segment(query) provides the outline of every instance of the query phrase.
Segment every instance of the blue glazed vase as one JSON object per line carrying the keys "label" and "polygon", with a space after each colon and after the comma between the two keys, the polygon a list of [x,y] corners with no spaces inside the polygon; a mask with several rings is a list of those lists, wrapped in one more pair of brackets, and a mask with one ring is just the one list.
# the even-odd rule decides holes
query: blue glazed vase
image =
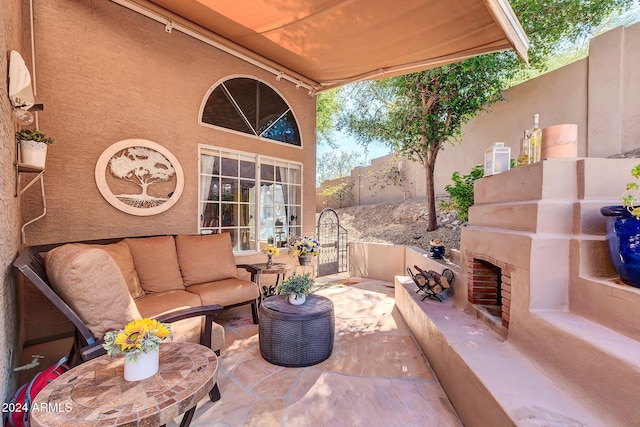
{"label": "blue glazed vase", "polygon": [[640,220],[632,216],[626,208],[622,206],[606,206],[601,208],[601,214],[606,217],[606,238],[610,260],[624,283],[636,287],[640,287]]}
{"label": "blue glazed vase", "polygon": [[444,246],[438,245],[430,245],[429,248],[429,255],[430,257],[435,259],[439,259],[443,258],[445,249]]}

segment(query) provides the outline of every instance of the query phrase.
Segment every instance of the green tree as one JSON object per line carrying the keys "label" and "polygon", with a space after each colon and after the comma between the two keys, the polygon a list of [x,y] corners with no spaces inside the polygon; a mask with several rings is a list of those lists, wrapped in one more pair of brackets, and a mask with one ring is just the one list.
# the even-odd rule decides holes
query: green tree
{"label": "green tree", "polygon": [[[425,170],[429,217],[427,231],[437,229],[433,178],[437,155],[447,142],[460,141],[462,125],[494,103],[502,99],[502,90],[525,77],[526,64],[519,60],[511,50],[472,58],[457,63],[416,73],[372,82],[363,82],[352,85],[347,96],[350,102],[342,118],[343,127],[364,145],[379,140],[390,145],[405,158],[421,163]],[[613,13],[632,6],[634,0],[511,0],[512,6],[530,40],[529,61],[532,68],[544,70],[548,59],[552,57],[559,44],[589,35],[606,18]]]}
{"label": "green tree", "polygon": [[358,152],[342,151],[338,152],[332,151],[323,154],[317,159],[316,172],[317,170],[316,180],[318,185],[325,181],[344,177],[350,175],[352,170],[356,167],[366,165],[368,162],[365,156]]}
{"label": "green tree", "polygon": [[344,101],[340,95],[340,88],[319,93],[316,100],[316,137],[318,143],[325,143],[334,148],[338,147],[333,138],[332,134],[336,127],[335,124],[338,118],[340,110],[344,107]]}

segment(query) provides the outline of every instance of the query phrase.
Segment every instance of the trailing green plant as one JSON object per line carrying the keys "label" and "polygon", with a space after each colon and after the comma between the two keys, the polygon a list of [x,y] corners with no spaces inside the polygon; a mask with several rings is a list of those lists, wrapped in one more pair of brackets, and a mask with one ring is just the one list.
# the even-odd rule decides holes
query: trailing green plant
{"label": "trailing green plant", "polygon": [[636,217],[636,219],[640,219],[640,207],[638,207],[638,198],[640,195],[640,185],[638,184],[638,180],[640,177],[640,164],[633,166],[631,172],[632,176],[637,180],[632,182],[627,183],[626,190],[622,195],[621,198],[624,207],[629,211],[632,216]]}
{"label": "trailing green plant", "polygon": [[314,279],[311,277],[311,273],[299,274],[295,272],[293,274],[279,284],[276,288],[276,293],[283,296],[287,297],[291,295],[308,295],[314,283]]}
{"label": "trailing green plant", "polygon": [[24,129],[16,132],[15,134],[16,138],[20,141],[27,141],[29,140],[38,142],[42,142],[46,144],[53,144],[55,140],[50,137],[48,137],[39,130],[34,128],[35,129]]}
{"label": "trailing green plant", "polygon": [[468,213],[469,209],[474,203],[474,182],[478,179],[482,177],[484,172],[483,165],[476,165],[471,170],[469,174],[465,175],[461,175],[459,171],[455,171],[452,175],[451,179],[453,183],[445,186],[445,189],[450,197],[450,201],[440,201],[440,208],[445,211],[456,210],[460,219],[464,221],[468,221]]}

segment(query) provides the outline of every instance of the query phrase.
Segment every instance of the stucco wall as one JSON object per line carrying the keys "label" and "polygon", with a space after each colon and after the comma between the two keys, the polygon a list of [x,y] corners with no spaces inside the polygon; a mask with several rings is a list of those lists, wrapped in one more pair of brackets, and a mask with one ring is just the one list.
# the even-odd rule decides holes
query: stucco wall
{"label": "stucco wall", "polygon": [[16,276],[12,263],[20,248],[20,241],[18,219],[20,206],[18,198],[14,197],[15,181],[13,172],[16,149],[11,105],[8,96],[8,63],[10,51],[15,50],[25,56],[22,40],[22,2],[18,0],[4,0],[0,9],[0,82],[0,151],[0,168],[3,172],[3,178],[0,182],[0,210],[2,217],[0,224],[0,264],[2,271],[0,294],[0,396],[3,400],[13,392],[13,377],[11,373],[13,361],[18,359],[17,326]]}
{"label": "stucco wall", "polygon": [[[270,74],[175,30],[168,34],[163,25],[109,1],[34,0],[38,97],[45,105],[45,111],[40,114],[40,128],[57,139],[49,150],[45,180],[47,199],[47,216],[26,228],[28,245],[110,237],[198,232],[198,143],[226,147],[245,152],[262,154],[303,163],[303,227],[312,231],[314,224],[315,142],[315,99],[289,82],[279,82]],[[145,217],[129,215],[112,207],[99,193],[94,177],[95,164],[101,153],[114,142],[131,138],[149,139],[167,148],[179,161],[185,173],[185,190],[175,206],[161,214]],[[291,107],[299,123],[303,144],[302,148],[247,137],[198,125],[198,113],[207,91],[221,80],[236,75],[250,76],[264,81],[281,94]],[[37,192],[30,192],[25,216],[37,214],[40,204]]]}

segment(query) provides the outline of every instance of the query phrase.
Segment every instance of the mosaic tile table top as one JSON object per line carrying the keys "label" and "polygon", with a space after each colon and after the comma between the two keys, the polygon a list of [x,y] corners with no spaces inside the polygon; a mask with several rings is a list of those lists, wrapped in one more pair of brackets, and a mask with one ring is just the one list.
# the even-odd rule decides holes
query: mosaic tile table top
{"label": "mosaic tile table top", "polygon": [[82,364],[68,371],[43,389],[34,401],[31,414],[31,425],[36,427],[41,426],[61,426],[65,425],[82,426],[152,426],[163,425],[194,407],[211,389],[217,380],[218,360],[214,352],[200,344],[167,342],[160,345],[160,359],[159,372],[146,380],[131,382],[124,380],[124,357],[109,357],[105,355]]}

